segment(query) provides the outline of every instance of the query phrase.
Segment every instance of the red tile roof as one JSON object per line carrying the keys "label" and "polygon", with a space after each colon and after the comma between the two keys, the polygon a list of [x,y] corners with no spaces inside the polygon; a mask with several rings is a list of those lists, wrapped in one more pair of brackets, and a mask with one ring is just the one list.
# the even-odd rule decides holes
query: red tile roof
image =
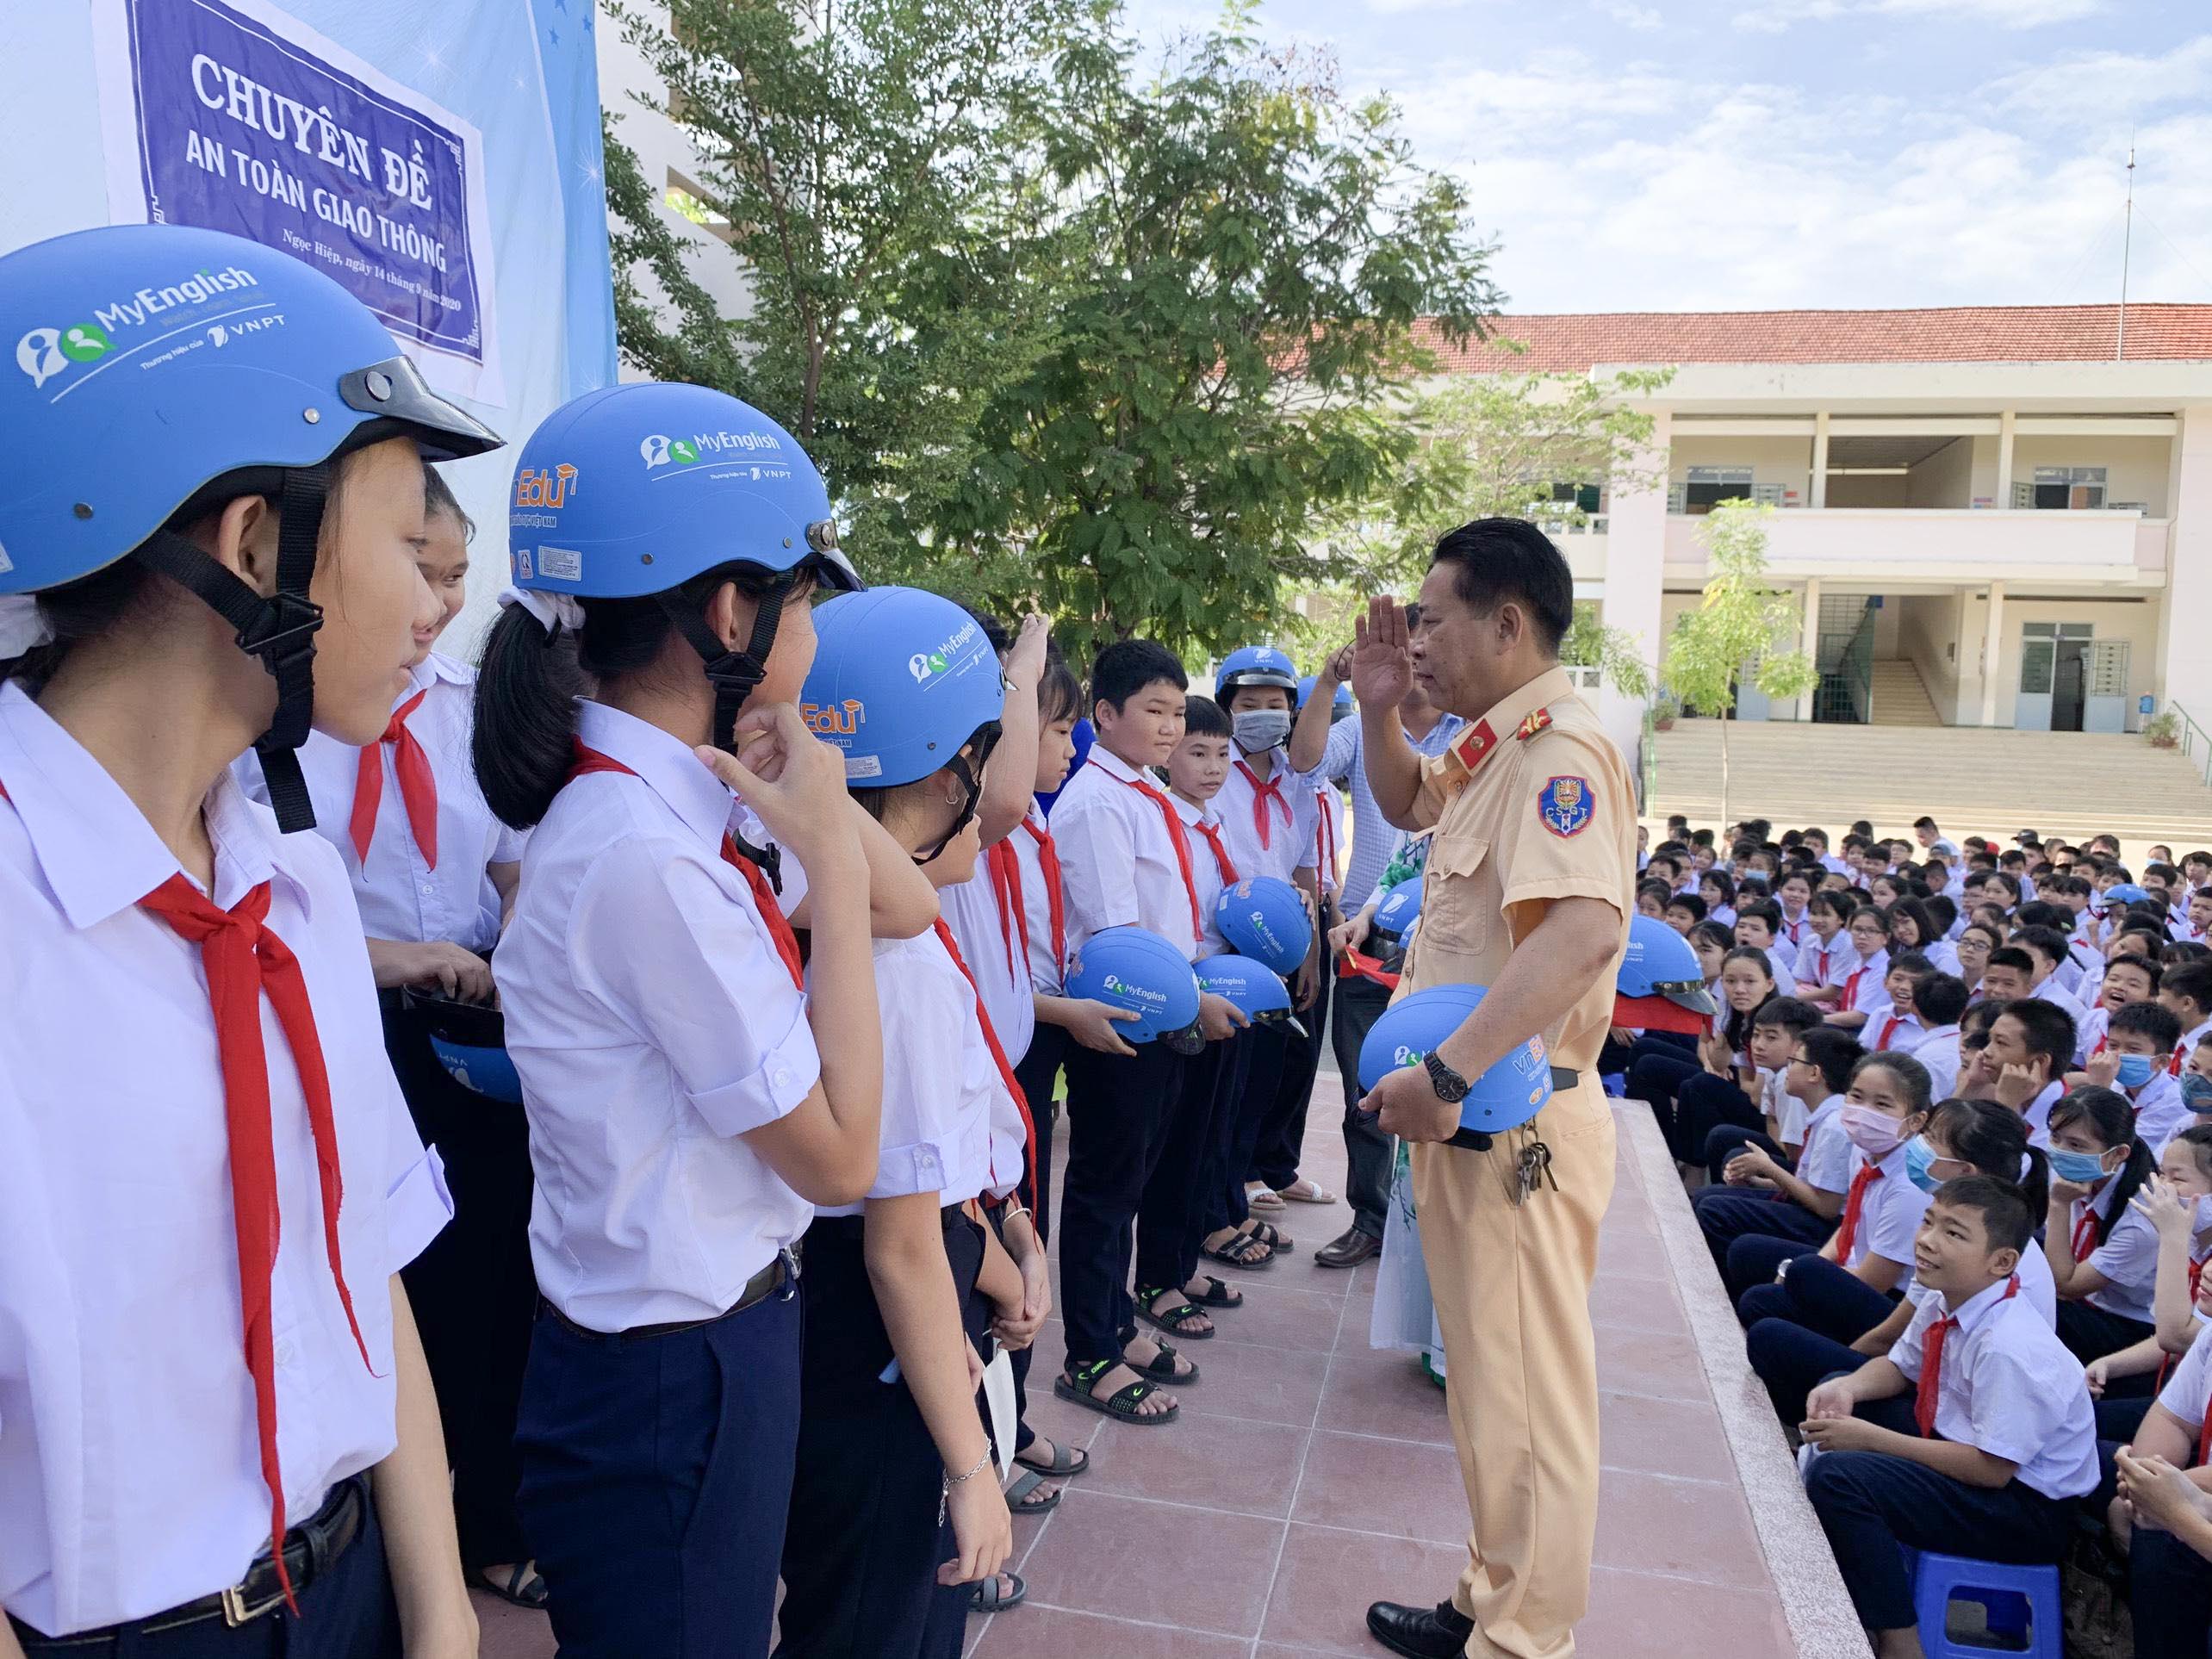
{"label": "red tile roof", "polygon": [[[1597,363],[1790,363],[2108,361],[2115,357],[2117,307],[2098,306],[1946,307],[1923,309],[1506,315],[1491,322],[1493,339],[1521,342],[1528,351],[1513,354],[1493,344],[1473,343],[1461,350],[1432,339],[1445,372],[1583,372]],[[2130,303],[2124,347],[2126,360],[2212,360],[2212,304]]]}

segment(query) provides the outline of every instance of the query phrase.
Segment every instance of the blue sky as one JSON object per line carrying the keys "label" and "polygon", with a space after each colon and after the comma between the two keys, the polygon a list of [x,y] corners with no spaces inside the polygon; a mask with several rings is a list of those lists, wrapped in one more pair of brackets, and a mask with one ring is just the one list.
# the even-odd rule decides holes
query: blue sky
{"label": "blue sky", "polygon": [[[2131,299],[2212,301],[2212,11],[2203,0],[1270,0],[1258,20],[1263,34],[1332,49],[1347,90],[1388,91],[1425,161],[1465,172],[1481,223],[1502,240],[1494,269],[1513,308],[1525,312],[2109,301],[2118,295],[2124,163],[2133,125],[2138,160]],[[1215,16],[1212,5],[1130,0],[1128,20],[1148,46]]]}

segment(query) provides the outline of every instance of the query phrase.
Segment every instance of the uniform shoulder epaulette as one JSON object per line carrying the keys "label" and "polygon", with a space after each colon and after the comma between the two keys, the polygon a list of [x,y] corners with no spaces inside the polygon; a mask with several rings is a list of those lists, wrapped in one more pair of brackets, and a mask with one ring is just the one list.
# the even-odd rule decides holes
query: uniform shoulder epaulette
{"label": "uniform shoulder epaulette", "polygon": [[1517,741],[1525,743],[1551,725],[1552,719],[1549,708],[1539,708],[1528,715],[1520,724],[1516,734]]}

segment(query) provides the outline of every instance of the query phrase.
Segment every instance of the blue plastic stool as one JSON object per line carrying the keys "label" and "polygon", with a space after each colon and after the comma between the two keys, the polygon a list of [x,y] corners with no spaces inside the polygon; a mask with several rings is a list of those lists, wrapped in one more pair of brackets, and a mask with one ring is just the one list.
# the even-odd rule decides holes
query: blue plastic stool
{"label": "blue plastic stool", "polygon": [[[2031,1656],[2031,1659],[2063,1659],[2063,1618],[2060,1571],[2055,1565],[2025,1566],[2004,1564],[1907,1550],[1904,1553],[1914,1579],[1916,1619],[1923,1646],[1930,1659],[1983,1659],[1995,1652]],[[1948,1635],[1948,1612],[1954,1599],[1982,1605],[1990,1633],[2012,1644],[2005,1647],[1955,1642]]]}

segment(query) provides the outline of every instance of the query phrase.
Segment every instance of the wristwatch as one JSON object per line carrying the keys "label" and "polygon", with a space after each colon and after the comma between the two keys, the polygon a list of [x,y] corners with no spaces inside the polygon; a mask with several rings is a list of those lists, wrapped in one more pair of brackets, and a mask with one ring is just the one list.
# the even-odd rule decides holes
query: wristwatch
{"label": "wristwatch", "polygon": [[1423,1058],[1423,1064],[1435,1092],[1443,1103],[1456,1105],[1464,1101],[1472,1088],[1469,1081],[1445,1062],[1432,1052]]}

